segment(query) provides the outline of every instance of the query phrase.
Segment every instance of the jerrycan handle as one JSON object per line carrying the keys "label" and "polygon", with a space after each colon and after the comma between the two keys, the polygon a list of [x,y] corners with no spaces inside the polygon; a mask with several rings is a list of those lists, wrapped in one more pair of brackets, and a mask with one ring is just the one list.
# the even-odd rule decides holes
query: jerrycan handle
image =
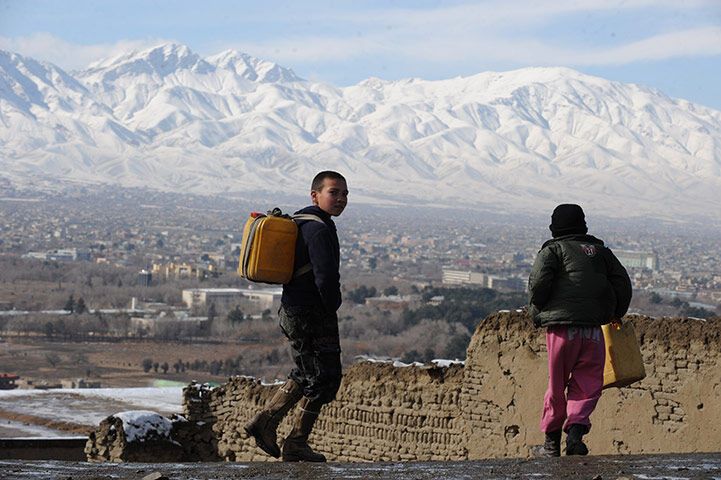
{"label": "jerrycan handle", "polygon": [[280,208],[276,207],[271,210],[268,210],[267,215],[277,217],[284,218],[288,219],[291,218],[288,214],[284,214]]}

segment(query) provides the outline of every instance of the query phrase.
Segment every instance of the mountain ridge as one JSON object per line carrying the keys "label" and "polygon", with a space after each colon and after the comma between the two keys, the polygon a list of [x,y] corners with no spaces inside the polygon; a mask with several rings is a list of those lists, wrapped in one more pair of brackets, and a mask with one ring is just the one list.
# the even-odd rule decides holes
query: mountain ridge
{"label": "mountain ridge", "polygon": [[721,219],[721,182],[721,113],[640,85],[609,81],[563,67],[537,67],[433,81],[410,79],[391,81],[373,78],[345,88],[301,79],[290,69],[233,50],[202,58],[184,45],[166,44],[98,61],[85,70],[71,74],[54,65],[0,51],[0,176],[25,185],[37,178],[148,187],[163,190],[211,194],[229,194],[256,191],[306,190],[310,178],[321,169],[336,169],[347,175],[351,188],[364,202],[458,205],[508,212],[546,210],[556,203],[571,201],[599,209],[660,217],[687,216]]}

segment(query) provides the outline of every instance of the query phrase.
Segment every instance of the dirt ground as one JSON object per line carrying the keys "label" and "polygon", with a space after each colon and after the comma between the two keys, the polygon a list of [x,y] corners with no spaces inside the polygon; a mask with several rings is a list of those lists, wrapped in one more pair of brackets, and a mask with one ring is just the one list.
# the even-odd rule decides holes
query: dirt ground
{"label": "dirt ground", "polygon": [[[209,343],[197,344],[145,341],[126,341],[114,343],[94,343],[49,341],[37,338],[14,337],[0,340],[0,373],[13,373],[21,376],[20,388],[30,388],[34,385],[76,381],[82,379],[101,382],[101,387],[139,387],[156,386],[158,381],[188,383],[193,380],[201,382],[226,382],[227,375],[211,375],[206,371],[189,370],[177,374],[172,367],[178,360],[185,362],[223,360],[241,355],[246,356],[258,356],[278,345],[239,344],[231,343]],[[289,359],[282,359],[280,364],[271,366],[250,368],[246,373],[271,379],[285,377],[290,366]],[[143,371],[142,362],[146,357],[161,364],[166,361],[171,367],[166,373],[151,371],[147,373]],[[60,360],[55,366],[50,363],[53,359]],[[29,379],[33,385],[26,385]]]}
{"label": "dirt ground", "polygon": [[328,464],[246,463],[148,464],[95,464],[53,461],[0,461],[0,479],[59,478],[73,480],[85,480],[103,478],[126,479],[141,479],[156,473],[165,478],[174,480],[199,479],[249,479],[282,480],[289,478],[301,480],[374,479],[424,480],[439,479],[523,479],[533,478],[598,480],[665,479],[687,480],[721,478],[721,453],[708,454],[619,456],[562,457],[557,459],[510,460],[492,460],[472,462],[435,462]]}
{"label": "dirt ground", "polygon": [[7,438],[27,436],[22,430],[13,426],[18,424],[33,425],[61,432],[70,435],[88,435],[91,430],[88,426],[70,422],[58,421],[34,415],[24,414],[0,409],[0,438]]}
{"label": "dirt ground", "polygon": [[[176,373],[172,365],[179,360],[190,362],[201,360],[209,362],[234,358],[239,354],[246,358],[259,358],[279,346],[274,345],[239,343],[189,343],[142,341],[130,341],[101,343],[48,341],[44,338],[32,337],[5,337],[0,340],[0,373],[14,373],[22,378],[17,382],[21,389],[31,389],[38,386],[59,385],[68,388],[79,379],[99,383],[102,388],[152,387],[165,386],[184,386],[193,381],[223,383],[229,379],[227,375],[211,375],[208,371],[188,370]],[[0,438],[28,436],[28,428],[33,428],[36,436],[49,434],[86,435],[89,429],[88,425],[69,422],[60,422],[28,412],[19,413],[10,409],[0,408]],[[279,364],[260,367],[250,367],[241,373],[272,380],[285,377],[290,370],[290,357],[286,357]],[[166,374],[162,370],[143,372],[142,362],[147,357],[160,364],[166,362],[171,366]],[[47,356],[53,356],[60,362],[53,366]],[[116,408],[124,409],[106,400],[109,409]]]}

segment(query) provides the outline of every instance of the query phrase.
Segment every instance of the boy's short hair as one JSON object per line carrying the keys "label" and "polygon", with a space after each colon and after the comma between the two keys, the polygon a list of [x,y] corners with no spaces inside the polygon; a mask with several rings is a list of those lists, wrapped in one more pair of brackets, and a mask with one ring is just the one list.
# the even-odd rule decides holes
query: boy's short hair
{"label": "boy's short hair", "polygon": [[312,182],[311,189],[313,191],[321,191],[325,179],[328,178],[338,180],[346,181],[345,177],[339,173],[334,171],[326,170],[328,171],[322,171],[315,176]]}

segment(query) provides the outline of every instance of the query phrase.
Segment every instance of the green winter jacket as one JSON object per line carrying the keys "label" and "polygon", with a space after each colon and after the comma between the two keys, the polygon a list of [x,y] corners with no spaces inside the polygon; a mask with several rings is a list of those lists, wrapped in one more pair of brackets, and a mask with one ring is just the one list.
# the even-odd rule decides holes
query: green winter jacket
{"label": "green winter jacket", "polygon": [[625,269],[611,251],[602,241],[592,236],[573,234],[552,239],[544,243],[536,258],[529,280],[529,293],[530,313],[536,326],[562,325],[597,326],[608,323],[614,318],[621,318],[626,312],[631,301],[632,291],[630,279]]}

